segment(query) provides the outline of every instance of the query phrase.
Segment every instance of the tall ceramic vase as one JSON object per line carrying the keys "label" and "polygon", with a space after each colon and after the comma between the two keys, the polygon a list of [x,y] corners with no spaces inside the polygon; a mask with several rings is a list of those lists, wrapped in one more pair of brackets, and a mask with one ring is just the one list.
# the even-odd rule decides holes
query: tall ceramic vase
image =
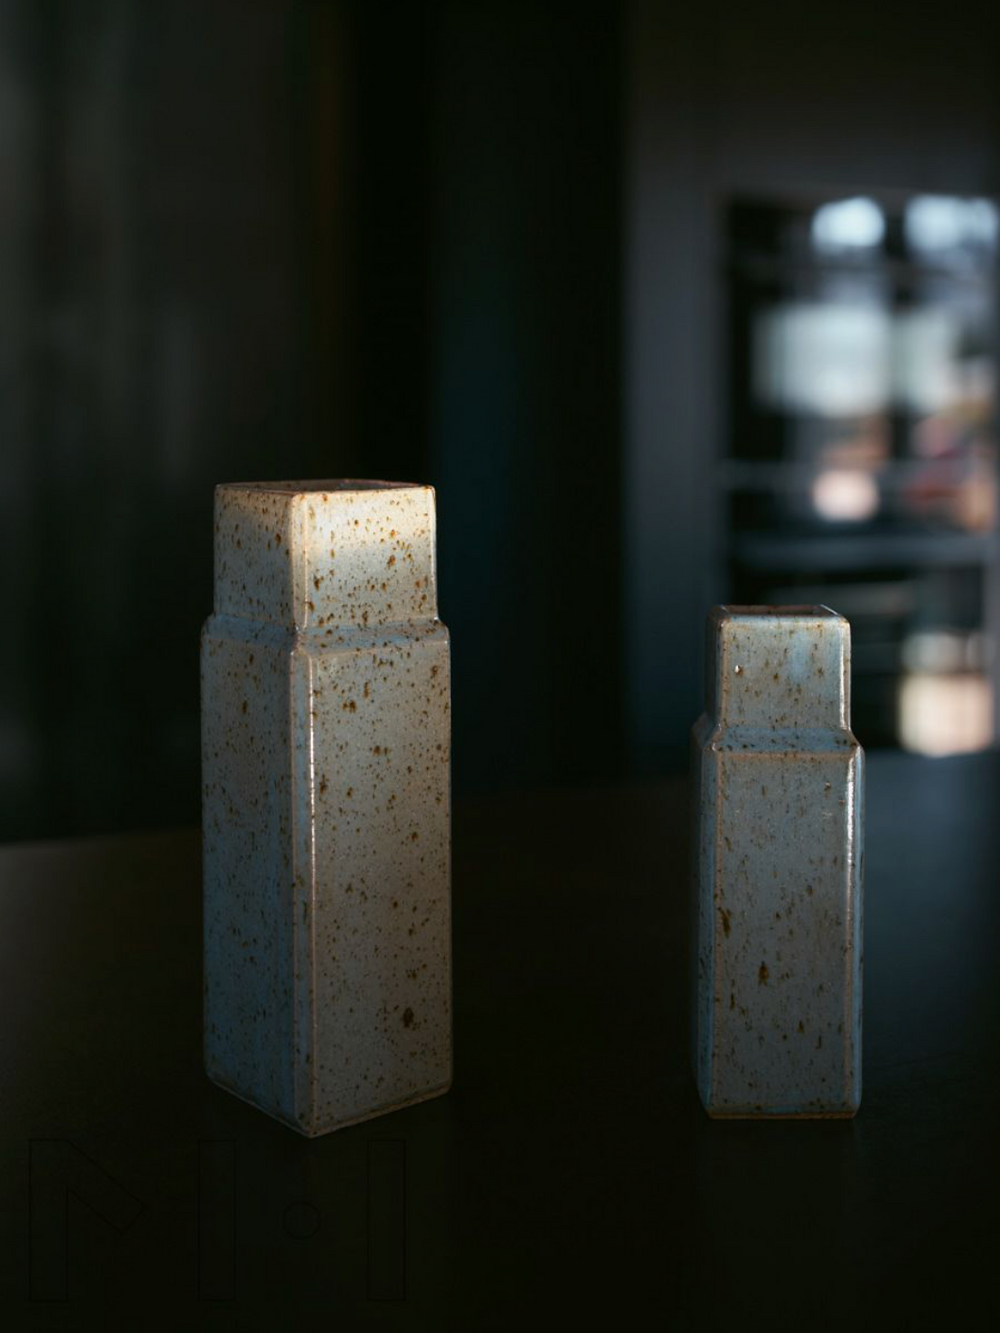
{"label": "tall ceramic vase", "polygon": [[707,710],[695,727],[695,799],[699,817],[696,856],[696,959],[695,1053],[699,1090],[704,1106],[713,1117],[849,1117],[858,1109],[861,1093],[863,751],[849,729],[850,643],[848,622],[825,607],[732,607],[716,607],[707,620]]}
{"label": "tall ceramic vase", "polygon": [[306,1135],[317,1135],[447,1091],[451,1077],[449,640],[436,607],[434,491],[429,487],[369,481],[238,483],[217,487],[215,505],[215,606],[202,635],[205,1061],[214,1081]]}

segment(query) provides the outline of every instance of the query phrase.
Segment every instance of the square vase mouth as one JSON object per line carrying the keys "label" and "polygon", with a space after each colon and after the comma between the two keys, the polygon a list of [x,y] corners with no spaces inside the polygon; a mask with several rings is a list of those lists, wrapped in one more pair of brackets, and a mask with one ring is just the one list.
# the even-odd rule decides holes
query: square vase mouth
{"label": "square vase mouth", "polygon": [[436,621],[436,585],[435,494],[432,487],[400,481],[334,479],[330,480],[223,483],[215,488],[215,613],[279,625],[298,633],[331,633],[348,626],[369,627]]}
{"label": "square vase mouth", "polygon": [[850,732],[850,625],[844,617],[824,605],[719,605],[710,610],[706,622],[706,709],[720,726],[776,732],[822,728]]}
{"label": "square vase mouth", "polygon": [[218,489],[239,490],[279,494],[340,494],[354,492],[431,489],[418,482],[394,481],[379,479],[318,479],[314,480],[283,480],[222,483]]}

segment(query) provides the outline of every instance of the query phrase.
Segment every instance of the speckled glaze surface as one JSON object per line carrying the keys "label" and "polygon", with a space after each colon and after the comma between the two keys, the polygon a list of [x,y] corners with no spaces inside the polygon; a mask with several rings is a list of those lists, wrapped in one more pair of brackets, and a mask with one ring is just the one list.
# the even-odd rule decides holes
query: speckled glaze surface
{"label": "speckled glaze surface", "polygon": [[201,647],[204,877],[205,1062],[211,1079],[307,1135],[317,1135],[447,1091],[451,1078],[450,858],[450,700],[448,632],[437,617],[434,491],[430,487],[369,481],[237,483],[215,488],[215,607],[203,630]]}
{"label": "speckled glaze surface", "polygon": [[850,633],[847,621],[825,607],[723,607],[713,609],[707,621],[707,709],[693,729],[697,843],[695,853],[695,1064],[700,1097],[712,1117],[847,1117],[855,1115],[861,1098],[861,1027],[863,896],[863,751],[850,730]]}

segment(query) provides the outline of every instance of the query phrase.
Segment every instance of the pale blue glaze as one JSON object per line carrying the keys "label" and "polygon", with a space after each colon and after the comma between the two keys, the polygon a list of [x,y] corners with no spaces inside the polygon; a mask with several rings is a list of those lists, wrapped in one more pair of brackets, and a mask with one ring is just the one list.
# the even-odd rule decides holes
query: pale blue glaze
{"label": "pale blue glaze", "polygon": [[205,624],[201,645],[204,886],[205,1067],[217,1083],[307,1135],[317,1135],[444,1092],[451,1081],[450,857],[450,666],[448,632],[437,617],[433,490],[425,487],[359,481],[221,485],[216,492],[215,612]]}
{"label": "pale blue glaze", "polygon": [[695,1063],[701,1101],[712,1116],[853,1116],[861,1097],[863,753],[849,725],[850,640],[848,622],[826,608],[719,607],[708,618],[707,710],[694,727],[697,838],[695,851],[696,919]]}

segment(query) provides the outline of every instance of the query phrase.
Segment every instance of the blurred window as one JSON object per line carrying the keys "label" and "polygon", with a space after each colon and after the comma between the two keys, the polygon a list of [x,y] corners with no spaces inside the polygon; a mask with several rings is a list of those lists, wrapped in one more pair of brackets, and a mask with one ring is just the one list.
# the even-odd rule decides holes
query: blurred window
{"label": "blurred window", "polygon": [[[995,267],[1000,225],[997,207],[987,199],[921,195],[892,199],[847,194],[814,201],[737,201],[730,210],[730,422],[728,451],[721,473],[728,509],[729,596],[737,602],[824,601],[851,616],[854,629],[854,697],[858,734],[872,743],[899,743],[933,754],[980,748],[994,738],[995,653],[999,617]],[[928,642],[987,645],[955,666],[926,655]]]}

